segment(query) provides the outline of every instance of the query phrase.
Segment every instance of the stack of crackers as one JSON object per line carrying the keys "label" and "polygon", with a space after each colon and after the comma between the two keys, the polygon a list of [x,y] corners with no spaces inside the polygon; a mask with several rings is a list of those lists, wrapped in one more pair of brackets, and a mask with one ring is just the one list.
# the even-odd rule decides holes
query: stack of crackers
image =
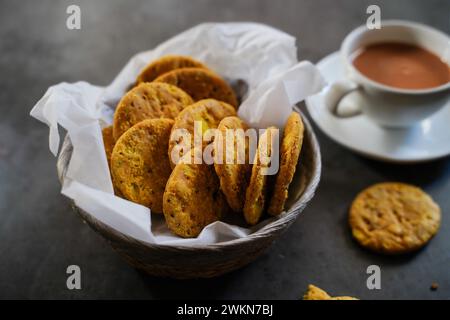
{"label": "stack of crackers", "polygon": [[[274,127],[267,128],[259,138],[257,146],[258,150],[252,158],[248,150],[248,140],[243,136],[246,153],[244,162],[235,161],[231,163],[220,160],[215,152],[219,148],[227,149],[221,155],[234,159],[238,158],[237,150],[232,146],[226,145],[222,139],[212,139],[214,163],[196,162],[207,146],[201,142],[199,147],[194,141],[188,141],[191,148],[187,150],[178,148],[185,136],[180,137],[178,132],[185,132],[195,136],[195,122],[202,124],[203,129],[215,129],[224,133],[230,129],[249,129],[248,125],[237,116],[238,101],[233,90],[226,81],[202,63],[186,56],[165,56],[149,64],[139,75],[133,88],[125,94],[117,105],[112,126],[103,129],[103,136],[107,158],[116,195],[150,208],[153,213],[164,215],[167,225],[172,232],[181,237],[196,237],[206,225],[221,219],[230,212],[242,214],[249,225],[257,224],[265,212],[271,215],[278,215],[283,212],[289,186],[294,176],[302,145],[304,129],[300,114],[293,112],[287,120],[281,142],[279,155],[272,155],[270,146],[278,139],[278,129]],[[262,160],[262,155],[270,157],[277,156],[280,164],[277,175],[269,176],[263,173],[271,163]]]}

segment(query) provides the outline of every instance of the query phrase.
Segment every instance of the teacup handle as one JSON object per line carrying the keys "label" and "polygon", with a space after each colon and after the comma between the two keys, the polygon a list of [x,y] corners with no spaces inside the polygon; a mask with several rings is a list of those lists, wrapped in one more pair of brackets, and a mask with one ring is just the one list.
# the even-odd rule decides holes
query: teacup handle
{"label": "teacup handle", "polygon": [[327,108],[331,114],[339,118],[346,118],[353,117],[361,113],[361,97],[360,92],[362,88],[357,84],[350,80],[341,80],[331,84],[326,90],[324,97],[324,102]]}

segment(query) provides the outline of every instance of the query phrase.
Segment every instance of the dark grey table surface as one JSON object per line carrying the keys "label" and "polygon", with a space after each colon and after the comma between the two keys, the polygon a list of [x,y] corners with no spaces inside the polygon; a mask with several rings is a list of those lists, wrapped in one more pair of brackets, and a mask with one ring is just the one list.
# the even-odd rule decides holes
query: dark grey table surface
{"label": "dark grey table surface", "polygon": [[[94,84],[107,85],[133,54],[153,47],[162,41],[192,26],[205,21],[257,21],[271,25],[297,37],[300,58],[315,62],[338,48],[344,36],[367,19],[365,11],[369,4],[380,4],[383,19],[398,18],[423,22],[449,33],[450,25],[450,4],[449,0],[411,1],[308,1],[206,0],[114,1],[1,1],[0,7],[0,298],[200,298],[299,299],[310,282],[336,294],[352,295],[365,299],[427,299],[450,298],[450,160],[446,159],[425,164],[404,166],[384,164],[362,158],[332,142],[315,127],[322,148],[323,170],[321,183],[314,199],[296,222],[261,258],[245,268],[215,279],[180,281],[149,277],[131,268],[93,231],[72,212],[67,200],[61,194],[55,168],[55,159],[48,150],[48,128],[28,116],[30,109],[50,85],[65,81],[85,80]],[[427,247],[416,254],[398,257],[385,257],[365,251],[352,240],[347,223],[348,205],[359,190],[373,183],[392,180],[414,183],[428,191],[441,206],[443,214],[440,232]],[[79,4],[82,12],[82,30],[72,32],[66,28],[66,9],[69,4]],[[82,272],[82,289],[70,291],[66,288],[66,267],[72,264],[80,265]],[[366,267],[373,264],[381,266],[382,290],[368,290],[366,286]],[[430,291],[432,281],[440,284],[437,291]]]}

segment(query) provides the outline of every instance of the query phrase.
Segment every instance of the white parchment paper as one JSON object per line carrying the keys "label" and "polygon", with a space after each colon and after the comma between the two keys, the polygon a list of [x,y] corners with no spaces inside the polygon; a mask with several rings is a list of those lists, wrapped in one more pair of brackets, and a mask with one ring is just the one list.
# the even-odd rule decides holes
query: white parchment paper
{"label": "white parchment paper", "polygon": [[267,220],[251,228],[244,228],[222,222],[216,222],[207,226],[196,239],[182,239],[171,233],[166,226],[161,215],[152,215],[148,208],[117,197],[113,193],[113,189],[102,140],[101,128],[111,123],[114,110],[118,102],[144,66],[153,60],[167,54],[189,55],[203,62],[226,79],[246,81],[248,87],[248,91],[237,113],[253,127],[265,128],[271,125],[282,127],[291,111],[294,104],[321,90],[325,83],[316,67],[308,61],[298,62],[295,38],[271,27],[253,23],[205,23],[192,28],[168,40],[152,50],[140,53],[132,57],[110,85],[106,87],[100,87],[84,82],[58,84],[49,88],[31,111],[31,116],[49,125],[49,148],[56,157],[60,143],[58,124],[66,129],[73,145],[73,152],[62,188],[62,194],[74,200],[76,205],[107,225],[131,237],[150,243],[188,245],[216,243],[246,236],[268,224]]}

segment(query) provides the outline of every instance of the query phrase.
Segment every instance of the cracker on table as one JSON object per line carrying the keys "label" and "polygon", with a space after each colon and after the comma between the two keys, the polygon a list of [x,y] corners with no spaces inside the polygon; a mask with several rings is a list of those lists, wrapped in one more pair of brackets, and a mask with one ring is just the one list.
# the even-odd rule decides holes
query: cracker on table
{"label": "cracker on table", "polygon": [[351,206],[349,216],[349,221],[353,236],[362,246],[377,252],[388,254],[399,254],[414,251],[425,245],[437,232],[440,226],[441,214],[439,206],[434,202],[432,198],[419,188],[408,184],[392,182],[376,184],[364,190],[356,197]]}

